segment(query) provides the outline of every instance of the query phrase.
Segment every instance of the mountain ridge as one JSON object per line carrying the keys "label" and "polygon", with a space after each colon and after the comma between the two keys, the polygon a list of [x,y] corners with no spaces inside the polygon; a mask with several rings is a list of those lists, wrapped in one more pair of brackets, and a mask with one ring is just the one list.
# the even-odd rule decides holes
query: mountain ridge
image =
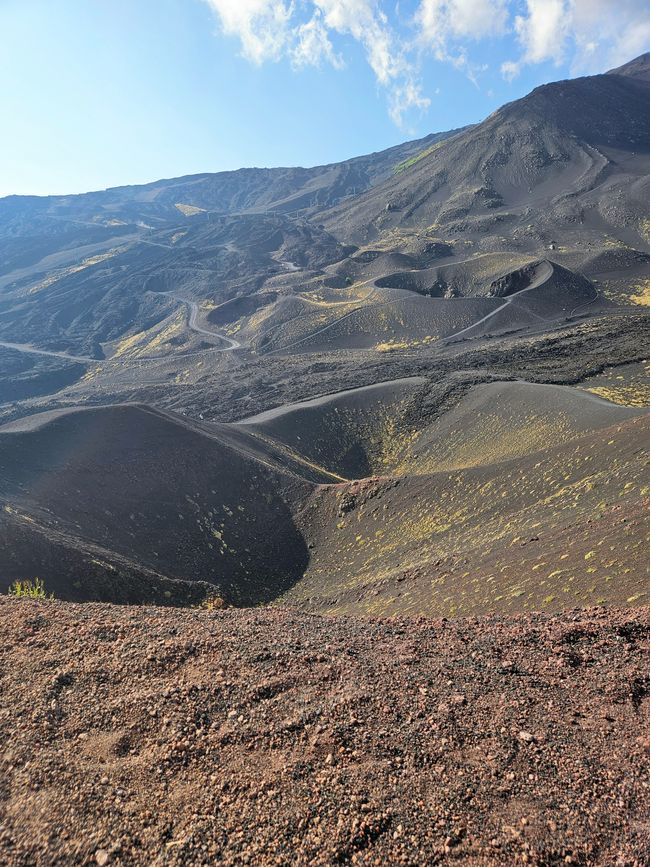
{"label": "mountain ridge", "polygon": [[[243,605],[289,598],[308,609],[438,612],[546,604],[560,607],[568,592],[584,602],[592,586],[608,604],[643,594],[641,557],[630,536],[642,533],[643,466],[637,452],[650,402],[650,373],[644,347],[650,279],[650,93],[646,56],[610,74],[552,83],[504,106],[478,125],[330,167],[202,175],[100,194],[0,205],[0,481],[3,580],[21,577],[21,567],[47,578],[61,597],[158,600],[171,580],[172,599],[189,604],[209,586],[230,604]],[[601,550],[591,555],[596,531],[608,540],[626,577],[610,587],[595,569],[610,569]],[[519,545],[541,523],[554,568],[537,583],[538,549]],[[86,563],[93,582],[79,591],[73,576]],[[225,189],[224,206],[249,210],[220,214],[209,210]],[[493,547],[506,533],[510,541],[502,557]],[[446,573],[454,575],[457,597],[444,588]]]}

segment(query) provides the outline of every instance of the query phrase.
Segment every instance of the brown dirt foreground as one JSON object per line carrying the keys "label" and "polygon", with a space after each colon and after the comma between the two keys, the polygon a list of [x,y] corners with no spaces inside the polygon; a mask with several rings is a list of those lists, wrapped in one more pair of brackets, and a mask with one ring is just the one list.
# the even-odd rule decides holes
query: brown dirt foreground
{"label": "brown dirt foreground", "polygon": [[456,621],[330,619],[279,609],[212,612],[2,599],[0,661],[0,863],[8,865],[371,864],[551,864],[645,865],[650,863],[650,609],[601,610]]}

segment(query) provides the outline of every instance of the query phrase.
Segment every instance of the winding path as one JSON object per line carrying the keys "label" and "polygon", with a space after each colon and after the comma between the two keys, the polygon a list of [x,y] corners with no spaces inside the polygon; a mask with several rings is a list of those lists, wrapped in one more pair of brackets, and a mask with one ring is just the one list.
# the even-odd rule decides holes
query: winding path
{"label": "winding path", "polygon": [[[227,343],[226,347],[214,347],[209,351],[226,352],[242,347],[241,343],[219,332],[206,329],[197,324],[199,309],[197,303],[168,293],[158,293],[165,294],[187,305],[189,313],[188,320],[188,328],[198,333],[217,338]],[[69,353],[40,349],[29,344],[16,343],[0,341],[0,347],[28,354],[41,355],[76,362],[100,364],[111,359],[99,359],[88,356],[78,355],[73,355]]]}
{"label": "winding path", "polygon": [[412,376],[393,379],[321,395],[300,401],[282,405],[245,418],[233,423],[235,425],[255,425],[268,422],[295,411],[320,407],[346,396],[363,394],[368,392],[377,391],[396,385],[420,385],[428,381],[422,376]]}
{"label": "winding path", "polygon": [[513,299],[530,291],[537,288],[549,279],[553,274],[553,267],[548,261],[541,262],[534,280],[527,287],[508,296],[504,303],[471,325],[464,328],[457,332],[443,338],[446,343],[470,331],[476,327],[492,318],[511,304]]}
{"label": "winding path", "polygon": [[223,352],[232,351],[243,346],[240,342],[229,337],[219,332],[203,328],[197,324],[199,309],[197,302],[186,299],[171,292],[158,293],[165,295],[186,305],[189,311],[188,324],[189,329],[199,333],[225,341],[228,345],[224,347],[215,347],[210,351]]}
{"label": "winding path", "polygon": [[[543,260],[539,264],[535,278],[527,287],[508,296],[504,303],[486,315],[470,325],[454,333],[441,338],[441,343],[445,343],[472,330],[472,329],[489,320],[512,303],[513,299],[538,287],[548,280],[553,275],[554,269],[548,261]],[[407,299],[400,297],[394,299],[367,304],[362,304],[349,311],[340,317],[284,347],[269,350],[261,354],[270,354],[284,352],[334,327],[344,320],[360,311],[383,306],[398,304]],[[369,300],[378,287],[376,281],[383,278],[379,277],[374,280],[372,290],[364,300]]]}
{"label": "winding path", "polygon": [[86,356],[78,356],[63,352],[51,351],[37,348],[29,344],[23,344],[0,341],[0,346],[9,349],[29,354],[34,354],[64,359],[76,362],[83,362],[85,363],[92,362],[96,363],[102,360]]}

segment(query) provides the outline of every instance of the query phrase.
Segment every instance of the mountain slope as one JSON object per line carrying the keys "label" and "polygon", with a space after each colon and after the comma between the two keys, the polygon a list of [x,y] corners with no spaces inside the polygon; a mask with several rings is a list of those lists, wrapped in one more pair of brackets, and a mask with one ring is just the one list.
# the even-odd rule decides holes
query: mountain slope
{"label": "mountain slope", "polygon": [[[637,241],[643,243],[642,223],[647,217],[648,175],[650,171],[650,83],[647,77],[647,55],[615,73],[553,83],[536,88],[531,94],[498,110],[482,123],[440,143],[407,169],[353,200],[337,206],[320,218],[327,228],[349,242],[364,243],[396,226],[435,226],[441,235],[521,230],[532,223],[537,230],[557,233],[565,226],[592,221],[635,229]],[[613,204],[608,199],[616,189],[619,201]]]}
{"label": "mountain slope", "polygon": [[199,176],[81,196],[0,202],[0,419],[12,422],[0,430],[0,590],[16,578],[40,577],[63,598],[194,604],[212,590],[236,606],[287,599],[313,610],[453,614],[602,600],[602,604],[632,604],[646,593],[648,465],[639,445],[647,438],[650,380],[646,346],[650,284],[650,119],[646,57],[610,74],[548,85],[503,108],[477,127],[325,168],[262,170]]}
{"label": "mountain slope", "polygon": [[[1,588],[4,592],[13,579],[38,575],[58,597],[123,601],[165,601],[161,591],[168,589],[158,578],[205,582],[229,601],[247,605],[273,598],[301,575],[307,561],[307,548],[292,519],[293,505],[310,491],[312,487],[251,443],[234,441],[217,427],[205,428],[170,414],[134,405],[82,409],[34,416],[0,429],[0,534],[4,542],[0,552]],[[138,579],[129,591],[123,568]],[[93,564],[89,575],[82,565],[89,561]]]}
{"label": "mountain slope", "polygon": [[200,174],[72,196],[29,197],[15,196],[0,199],[0,237],[33,233],[36,228],[45,234],[65,231],[67,221],[78,221],[80,228],[87,222],[87,228],[112,227],[124,223],[133,225],[143,221],[157,227],[180,222],[183,216],[195,216],[205,210],[223,215],[237,213],[262,213],[307,214],[334,204],[347,196],[359,193],[391,175],[399,164],[457,131],[432,134],[422,139],[401,144],[383,151],[328,165],[312,167],[246,168],[233,171]]}

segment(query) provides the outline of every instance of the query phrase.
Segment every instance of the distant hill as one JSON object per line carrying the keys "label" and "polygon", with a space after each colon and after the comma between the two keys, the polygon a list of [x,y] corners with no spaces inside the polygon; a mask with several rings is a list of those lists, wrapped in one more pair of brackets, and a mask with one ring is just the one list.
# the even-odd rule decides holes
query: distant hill
{"label": "distant hill", "polygon": [[65,229],[65,219],[91,223],[87,228],[144,222],[156,227],[179,221],[179,217],[196,215],[208,211],[223,215],[238,213],[255,213],[308,214],[333,205],[348,196],[363,192],[391,175],[398,166],[434,144],[459,131],[454,130],[429,135],[421,139],[404,143],[386,150],[337,163],[313,167],[244,168],[234,171],[200,174],[72,196],[11,196],[0,200],[0,235],[20,233],[49,220],[49,232]]}

